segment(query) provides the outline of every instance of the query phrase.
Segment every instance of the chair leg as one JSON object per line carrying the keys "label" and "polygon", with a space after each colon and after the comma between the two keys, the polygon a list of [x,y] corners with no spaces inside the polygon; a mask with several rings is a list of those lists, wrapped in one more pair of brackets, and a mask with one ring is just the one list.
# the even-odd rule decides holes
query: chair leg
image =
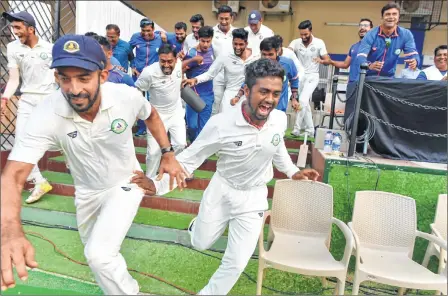
{"label": "chair leg", "polygon": [[263,263],[259,261],[259,266],[258,271],[257,282],[256,295],[261,295],[262,291],[262,284],[264,276],[264,263]]}
{"label": "chair leg", "polygon": [[353,282],[352,291],[352,295],[358,295],[359,293],[359,288],[362,281],[360,275],[356,270]]}
{"label": "chair leg", "polygon": [[343,280],[337,279],[337,284],[335,288],[335,295],[344,295],[345,293],[345,279]]}
{"label": "chair leg", "polygon": [[400,287],[398,290],[398,295],[401,296],[405,294],[407,289],[403,287]]}
{"label": "chair leg", "polygon": [[321,281],[323,288],[327,288],[328,284],[328,282],[326,278],[327,277],[323,277],[322,276]]}
{"label": "chair leg", "polygon": [[424,258],[422,264],[422,266],[427,267],[429,263],[431,257],[434,252],[434,246],[432,242],[431,241],[428,245]]}
{"label": "chair leg", "polygon": [[438,272],[440,275],[443,271],[445,267],[446,253],[446,251],[444,249],[440,248],[439,261]]}

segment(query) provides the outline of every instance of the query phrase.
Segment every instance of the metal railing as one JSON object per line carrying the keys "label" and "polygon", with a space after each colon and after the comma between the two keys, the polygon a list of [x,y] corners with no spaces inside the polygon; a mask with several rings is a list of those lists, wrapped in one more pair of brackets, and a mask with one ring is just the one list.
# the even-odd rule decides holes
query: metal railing
{"label": "metal railing", "polygon": [[[13,1],[1,0],[0,5],[1,11],[13,12],[26,11],[35,17],[36,25],[36,34],[45,41],[53,42],[63,35],[76,32],[76,0],[60,1]],[[20,84],[14,96],[9,100],[7,107],[6,116],[1,122],[0,130],[1,138],[0,144],[2,150],[10,150],[14,143],[17,105],[20,94]],[[9,77],[8,73],[6,52],[7,44],[16,39],[7,20],[0,17],[0,73],[0,92],[3,93]]]}

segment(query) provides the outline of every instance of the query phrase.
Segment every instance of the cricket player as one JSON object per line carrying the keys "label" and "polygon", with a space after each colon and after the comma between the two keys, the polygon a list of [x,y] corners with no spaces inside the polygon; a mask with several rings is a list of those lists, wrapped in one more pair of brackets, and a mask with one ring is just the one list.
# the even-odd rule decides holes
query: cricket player
{"label": "cricket player", "polygon": [[448,57],[447,45],[441,45],[436,47],[434,51],[434,65],[425,69],[421,71],[417,79],[420,80],[435,80],[433,81],[447,80],[447,55]]}
{"label": "cricket player", "polygon": [[294,40],[290,43],[289,48],[292,49],[305,69],[305,74],[300,84],[299,95],[300,110],[297,115],[295,124],[293,129],[292,134],[296,136],[302,135],[302,129],[310,135],[314,135],[314,125],[310,105],[311,97],[319,82],[319,60],[328,61],[330,60],[324,41],[315,37],[312,33],[312,24],[308,19],[299,24],[298,28],[300,33],[300,38]]}
{"label": "cricket player", "polygon": [[[213,47],[211,46],[214,32],[212,27],[208,26],[205,26],[200,28],[198,32],[199,40],[199,44],[188,52],[183,61],[183,69],[186,74],[187,78],[193,78],[198,76],[203,73],[207,72],[215,59],[214,54]],[[190,142],[193,142],[201,131],[210,117],[214,100],[213,87],[213,81],[209,81],[198,84],[193,88],[194,90],[206,104],[205,108],[199,113],[194,110],[188,105],[186,105],[186,112],[187,130]]]}
{"label": "cricket player", "polygon": [[198,45],[199,41],[199,37],[198,32],[200,28],[204,26],[204,19],[202,15],[200,14],[195,14],[190,18],[190,22],[192,33],[188,34],[186,38],[184,43],[182,44],[184,45],[183,49],[183,53],[186,54],[190,51],[190,49],[195,47]]}
{"label": "cricket player", "polygon": [[127,74],[129,67],[129,63],[134,59],[134,55],[131,47],[129,43],[121,39],[120,38],[120,29],[117,25],[113,24],[108,24],[106,27],[106,35],[112,47],[113,55],[114,59],[115,58],[119,61],[120,65],[124,70]]}
{"label": "cricket player", "polygon": [[[262,226],[264,211],[268,209],[266,184],[273,178],[273,165],[294,180],[307,179],[316,180],[319,175],[314,169],[305,169],[301,171],[293,164],[285,146],[283,138],[287,125],[286,113],[275,109],[281,96],[285,72],[279,63],[266,59],[261,59],[247,66],[245,77],[245,101],[224,113],[212,117],[194,142],[176,157],[188,173],[193,173],[210,155],[218,154],[217,170],[204,193],[200,206],[198,216],[190,222],[189,230],[192,245],[198,250],[205,250],[212,246],[229,226],[227,247],[220,266],[203,289],[198,293],[202,295],[227,295],[244,270],[256,247]],[[142,187],[149,191],[155,191],[160,195],[169,192],[168,174],[159,181],[154,179],[145,183]]]}
{"label": "cricket player", "polygon": [[191,86],[208,81],[213,80],[213,84],[216,80],[216,77],[222,72],[224,71],[225,89],[219,112],[224,112],[232,107],[231,100],[236,97],[244,81],[244,70],[247,65],[260,58],[260,55],[253,55],[252,50],[247,47],[248,32],[241,28],[233,30],[232,34],[233,36],[233,53],[222,56],[219,55],[208,71],[194,78],[188,79],[184,81],[184,85],[187,84]]}
{"label": "cricket player", "polygon": [[[235,28],[232,26],[233,16],[232,8],[226,5],[222,5],[218,10],[217,16],[219,22],[214,28],[214,36],[212,44],[214,51],[215,57],[223,56],[224,57],[230,54],[234,51],[233,46],[233,37],[232,33]],[[226,83],[223,69],[213,80],[214,102],[212,109],[212,115],[219,113],[222,109],[221,105],[226,87]]]}
{"label": "cricket player", "polygon": [[175,50],[176,55],[183,50],[184,46],[184,43],[186,39],[187,25],[183,22],[177,22],[174,27],[174,33],[170,32],[157,31],[154,33],[160,35],[164,43],[167,43],[171,45]]}
{"label": "cricket player", "polygon": [[[183,109],[180,94],[182,79],[182,61],[176,58],[175,50],[170,44],[165,44],[158,50],[159,60],[148,67],[144,68],[135,84],[136,87],[142,91],[148,91],[150,95],[152,107],[156,109],[166,129],[170,134],[172,145],[177,154],[186,147],[186,142],[185,109]],[[153,178],[157,173],[162,152],[154,136],[150,132],[147,135],[147,151],[146,160],[147,168],[146,175]]]}
{"label": "cricket player", "polygon": [[[132,77],[135,82],[145,67],[149,66],[158,61],[158,50],[163,44],[162,38],[159,34],[155,34],[154,29],[154,22],[147,18],[143,18],[140,22],[140,32],[134,33],[131,38],[129,43],[133,51],[135,47],[135,58],[131,62],[132,73]],[[143,121],[137,120],[138,130],[135,135],[137,137],[143,136],[147,134],[147,130],[145,125]]]}
{"label": "cricket player", "polygon": [[121,245],[131,225],[145,192],[136,177],[144,177],[136,157],[131,128],[137,117],[143,120],[164,151],[160,168],[161,173],[168,172],[172,178],[178,178],[180,183],[185,177],[183,169],[176,160],[161,120],[157,112],[137,89],[121,84],[106,82],[108,73],[104,68],[106,58],[100,45],[92,38],[80,35],[65,35],[56,41],[52,50],[53,60],[51,67],[56,69],[55,78],[61,88],[44,99],[32,113],[26,127],[27,133],[18,139],[10,155],[1,177],[1,259],[1,289],[13,288],[15,283],[12,266],[14,265],[20,279],[25,280],[27,276],[26,266],[32,268],[38,267],[34,255],[34,249],[24,234],[20,220],[21,192],[25,181],[32,168],[50,147],[58,147],[64,151],[74,180],[76,215],[79,234],[85,247],[84,254],[97,282],[106,295],[136,295],[139,291],[138,283],[129,273],[123,256],[119,253]]}
{"label": "cricket player", "polygon": [[260,45],[261,41],[269,37],[273,37],[274,33],[271,29],[266,26],[262,24],[262,17],[260,11],[254,10],[249,13],[248,18],[248,26],[244,29],[249,32],[248,41],[248,47],[251,48],[254,54],[260,54]]}
{"label": "cricket player", "polygon": [[[53,92],[57,86],[55,82],[53,70],[50,67],[52,60],[52,44],[40,38],[36,34],[36,25],[35,20],[32,15],[25,11],[22,11],[14,14],[5,12],[1,15],[11,23],[12,29],[18,39],[12,42],[7,45],[7,53],[9,77],[5,90],[1,98],[1,112],[4,114],[8,100],[13,96],[19,85],[20,79],[22,80],[20,101],[18,103],[17,116],[15,130],[15,143],[25,134],[25,127],[29,118],[34,111],[39,102],[47,95]],[[31,194],[26,200],[27,203],[34,203],[53,188],[49,183],[42,175],[38,167],[37,162],[27,177],[26,181],[34,182],[35,186]]]}

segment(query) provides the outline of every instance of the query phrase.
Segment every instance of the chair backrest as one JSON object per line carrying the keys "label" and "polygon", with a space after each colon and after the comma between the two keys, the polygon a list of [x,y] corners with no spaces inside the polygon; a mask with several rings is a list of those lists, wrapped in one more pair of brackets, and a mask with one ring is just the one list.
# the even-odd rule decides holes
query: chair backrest
{"label": "chair backrest", "polygon": [[436,211],[434,223],[435,228],[439,231],[442,236],[444,240],[447,240],[447,194],[440,194],[438,198],[437,206]]}
{"label": "chair backrest", "polygon": [[275,186],[274,190],[271,214],[271,226],[274,231],[278,230],[290,232],[301,232],[318,233],[324,236],[328,236],[331,230],[333,211],[333,187],[323,183],[305,180],[303,181],[285,179],[283,180],[277,180]]}
{"label": "chair backrest", "polygon": [[352,224],[361,244],[371,244],[392,247],[406,248],[411,252],[413,252],[417,224],[415,200],[409,197],[391,193],[378,191],[358,191],[356,194],[353,212]]}

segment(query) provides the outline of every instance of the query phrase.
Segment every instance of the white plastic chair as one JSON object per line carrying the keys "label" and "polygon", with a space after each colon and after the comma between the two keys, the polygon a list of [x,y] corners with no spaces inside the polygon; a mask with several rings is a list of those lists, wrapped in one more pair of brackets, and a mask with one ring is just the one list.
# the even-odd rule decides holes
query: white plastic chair
{"label": "white plastic chair", "polygon": [[436,236],[421,232],[417,230],[416,206],[414,199],[396,194],[376,191],[362,191],[356,193],[355,202],[352,221],[349,226],[354,236],[356,245],[356,261],[355,276],[353,284],[353,295],[358,294],[360,284],[365,281],[372,281],[400,287],[400,294],[405,288],[429,290],[438,290],[447,293],[447,274],[445,269],[443,274],[435,274],[421,265],[412,260],[414,245],[416,236],[426,239],[446,250],[447,246],[446,242]]}
{"label": "white plastic chair", "polygon": [[[344,294],[346,274],[354,242],[352,235],[346,224],[333,217],[333,188],[329,185],[323,183],[311,181],[297,181],[284,179],[276,182],[273,197],[272,210],[266,212],[264,219],[270,216],[270,229],[268,237],[268,244],[269,250],[264,250],[264,236],[262,231],[259,238],[259,264],[257,286],[257,295],[261,295],[263,277],[265,268],[273,268],[281,270],[310,276],[329,277],[335,277],[339,281],[336,288],[338,296]],[[345,236],[346,244],[342,261],[336,261],[329,251],[329,246],[333,222],[339,227]]]}
{"label": "white plastic chair", "polygon": [[[436,236],[445,241],[447,241],[447,194],[439,194],[436,210],[434,223],[430,225],[432,232],[432,234]],[[435,256],[439,258],[438,272],[441,273],[446,264],[447,258],[447,252],[433,243],[431,241],[428,245],[427,249],[422,265],[426,267],[428,266],[429,261],[432,256]]]}

